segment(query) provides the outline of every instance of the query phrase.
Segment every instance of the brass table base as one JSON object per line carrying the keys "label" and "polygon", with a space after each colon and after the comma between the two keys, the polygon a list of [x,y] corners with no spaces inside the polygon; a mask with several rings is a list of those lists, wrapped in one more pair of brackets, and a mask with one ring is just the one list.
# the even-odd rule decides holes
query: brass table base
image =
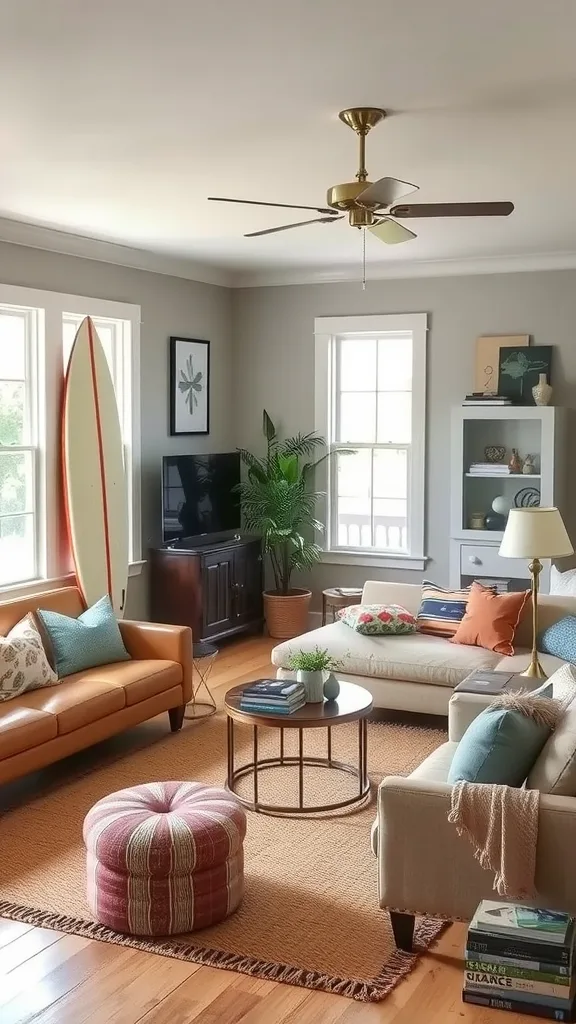
{"label": "brass table base", "polygon": [[[244,807],[259,813],[288,817],[296,817],[324,812],[352,809],[359,810],[368,803],[371,797],[371,789],[367,769],[367,719],[358,719],[358,755],[357,766],[332,759],[332,728],[327,726],[327,757],[312,757],[304,754],[304,728],[298,728],[298,755],[286,755],[284,751],[284,728],[279,723],[280,739],[279,756],[263,758],[259,757],[259,744],[258,725],[253,725],[253,760],[235,768],[235,740],[234,719],[229,716],[227,737],[228,759],[226,788],[236,796]],[[358,780],[358,792],[352,797],[322,805],[304,805],[305,767],[321,768],[351,775]],[[298,766],[298,804],[289,806],[261,802],[259,798],[259,777],[261,772],[288,766]],[[252,778],[252,799],[242,796],[237,787],[240,779]]]}

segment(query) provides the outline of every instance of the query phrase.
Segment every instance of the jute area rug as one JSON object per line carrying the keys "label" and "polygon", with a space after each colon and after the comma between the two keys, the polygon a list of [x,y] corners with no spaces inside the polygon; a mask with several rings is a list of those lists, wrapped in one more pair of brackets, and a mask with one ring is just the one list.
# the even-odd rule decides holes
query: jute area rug
{"label": "jute area rug", "polygon": [[[326,991],[365,1001],[380,1001],[415,965],[419,956],[396,951],[387,914],[378,908],[376,862],[370,848],[370,827],[375,815],[375,802],[357,813],[292,820],[249,813],[245,848],[246,894],[240,910],[223,923],[203,931],[166,940],[139,940],[116,933],[95,923],[85,903],[85,875],[82,822],[91,805],[110,792],[147,781],[190,778],[222,786],[226,767],[226,720],[222,711],[202,724],[190,723],[174,736],[167,731],[167,715],[134,730],[120,758],[120,739],[63,763],[47,785],[46,774],[39,776],[42,789],[1,808],[0,916],[290,984]],[[442,731],[391,724],[370,724],[368,765],[374,789],[385,774],[407,774],[445,739]],[[319,769],[306,776],[310,803],[324,803],[323,797],[349,793],[353,780]],[[261,799],[272,795],[285,804],[296,801],[296,772],[290,768],[268,773],[267,783],[261,780]],[[354,725],[333,730],[334,758],[355,761],[357,733]],[[442,922],[426,918],[419,920],[416,933],[417,950],[424,951],[442,929]],[[238,728],[237,754],[242,761],[250,761],[251,733]],[[320,753],[326,734],[305,733],[305,752]],[[278,733],[261,729],[261,736],[276,750]]]}

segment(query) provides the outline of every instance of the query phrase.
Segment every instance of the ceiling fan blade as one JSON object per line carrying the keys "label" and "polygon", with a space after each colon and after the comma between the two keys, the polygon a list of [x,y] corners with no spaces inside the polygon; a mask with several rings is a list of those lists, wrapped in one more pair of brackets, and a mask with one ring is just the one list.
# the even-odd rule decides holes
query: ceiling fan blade
{"label": "ceiling fan blade", "polygon": [[514,204],[510,202],[481,202],[477,203],[443,203],[396,205],[389,210],[390,214],[396,217],[403,218],[487,216],[508,216],[514,209]]}
{"label": "ceiling fan blade", "polygon": [[331,223],[337,220],[343,219],[342,216],[332,217],[326,217],[328,216],[284,225],[274,228],[261,230],[245,234],[244,237],[254,237],[278,232],[314,223]]}
{"label": "ceiling fan blade", "polygon": [[387,207],[402,197],[418,190],[418,186],[390,177],[383,177],[369,186],[355,198],[360,205]]}
{"label": "ceiling fan blade", "polygon": [[207,197],[208,201],[228,202],[233,203],[274,207],[280,208],[310,210],[326,215],[336,215],[337,211],[330,208],[321,208],[313,206],[306,206],[282,203],[257,201],[232,198],[218,197]]}
{"label": "ceiling fan blade", "polygon": [[416,238],[416,234],[393,220],[387,218],[382,220],[368,229],[375,236],[387,244],[396,244]]}

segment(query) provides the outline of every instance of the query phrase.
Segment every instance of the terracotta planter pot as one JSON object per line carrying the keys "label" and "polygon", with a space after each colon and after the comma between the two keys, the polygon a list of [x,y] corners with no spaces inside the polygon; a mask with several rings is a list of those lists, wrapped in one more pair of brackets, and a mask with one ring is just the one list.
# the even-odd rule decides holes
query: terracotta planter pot
{"label": "terracotta planter pot", "polygon": [[311,591],[302,589],[293,589],[286,595],[280,594],[274,591],[264,591],[263,595],[265,616],[268,632],[271,637],[277,639],[290,639],[308,631],[308,616],[311,597]]}

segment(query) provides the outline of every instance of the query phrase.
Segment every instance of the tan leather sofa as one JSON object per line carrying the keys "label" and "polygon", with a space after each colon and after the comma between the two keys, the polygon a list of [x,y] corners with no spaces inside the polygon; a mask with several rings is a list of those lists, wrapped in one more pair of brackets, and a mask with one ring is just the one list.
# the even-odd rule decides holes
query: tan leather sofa
{"label": "tan leather sofa", "polygon": [[[6,782],[47,765],[168,710],[172,732],[182,726],[185,706],[192,696],[192,636],[190,627],[128,621],[119,622],[124,643],[133,660],[101,666],[69,676],[56,685],[32,691],[0,704],[0,783]],[[71,587],[0,604],[0,635],[4,635],[29,612],[41,608],[77,617],[85,608],[78,589]]]}

